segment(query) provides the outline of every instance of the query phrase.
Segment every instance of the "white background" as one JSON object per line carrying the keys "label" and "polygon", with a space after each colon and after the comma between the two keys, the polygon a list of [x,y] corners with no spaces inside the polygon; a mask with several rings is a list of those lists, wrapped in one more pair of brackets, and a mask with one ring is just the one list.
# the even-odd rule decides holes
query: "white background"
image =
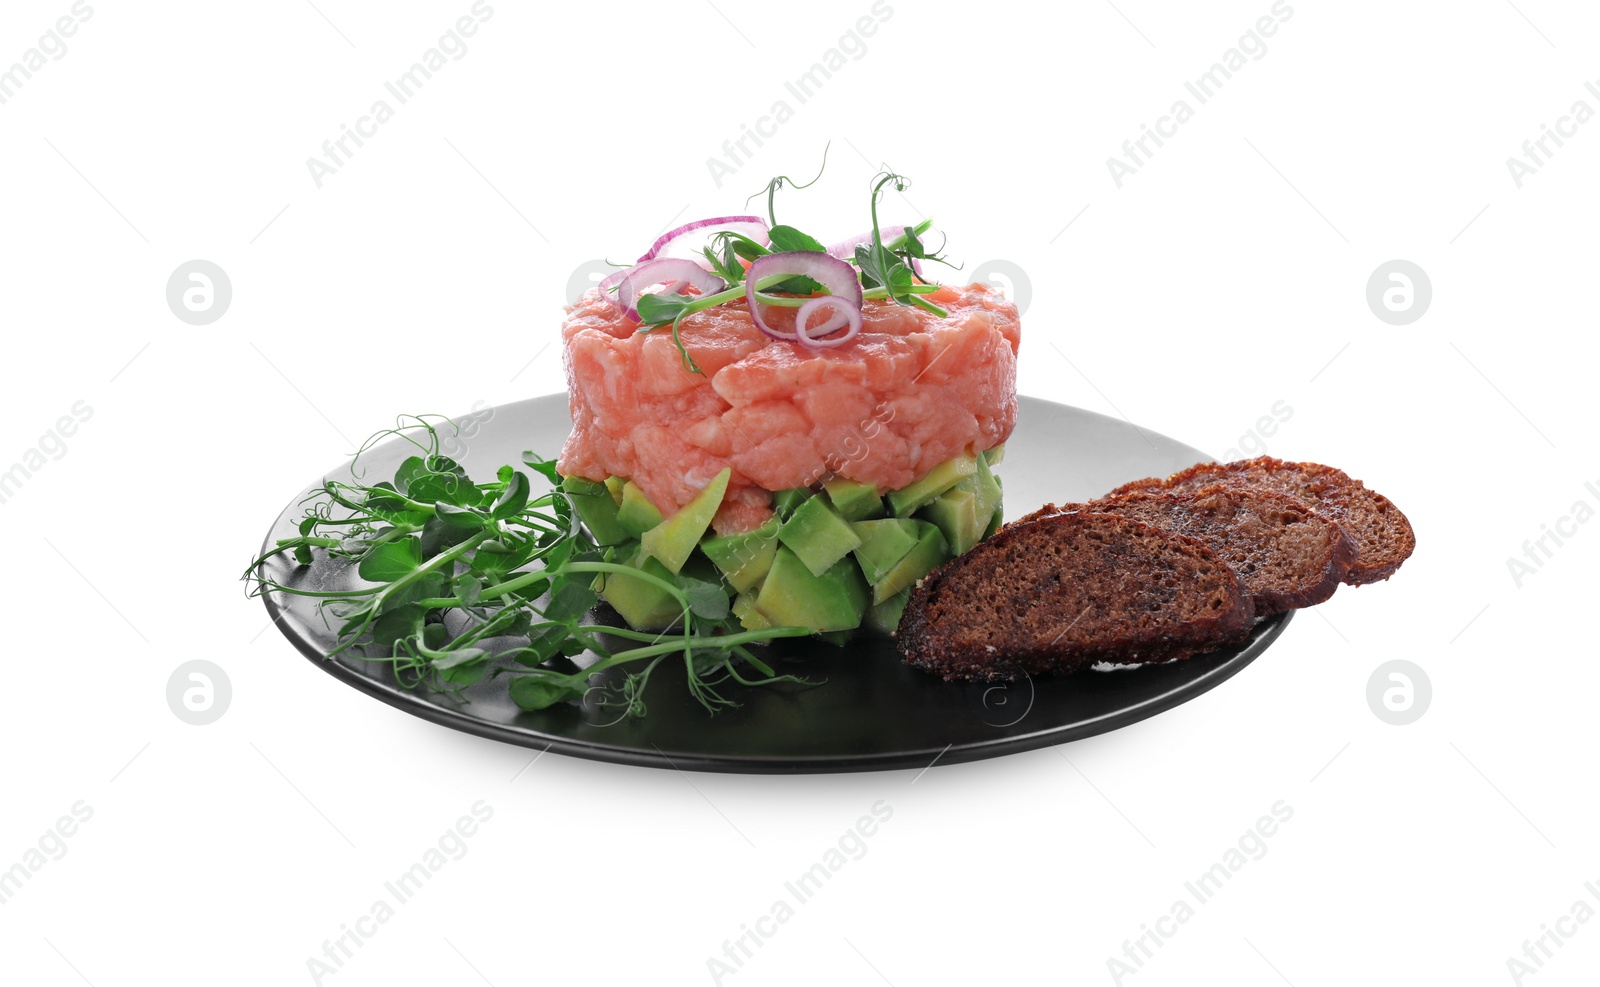
{"label": "white background", "polygon": [[[713,982],[706,965],[879,799],[894,818],[726,984],[1114,983],[1108,964],[1280,799],[1294,817],[1125,984],[1514,984],[1508,962],[1600,881],[1594,822],[1596,648],[1590,629],[1600,524],[1585,524],[1518,586],[1506,562],[1594,493],[1594,233],[1600,121],[1587,124],[1518,189],[1505,163],[1600,81],[1599,13],[1579,2],[1296,3],[1267,47],[1203,107],[1183,90],[1269,11],[1270,1],[920,4],[896,0],[860,52],[802,106],[784,89],[870,11],[868,3],[495,6],[469,44],[319,189],[306,165],[470,8],[469,2],[103,5],[0,110],[0,255],[5,353],[0,461],[20,461],[78,400],[94,414],[2,508],[8,633],[0,867],[10,867],[80,799],[94,814],[0,911],[0,952],[11,984],[311,984],[307,964],[479,799],[495,813],[453,861],[325,983]],[[918,772],[779,778],[679,774],[544,756],[428,726],[336,684],[274,634],[235,578],[285,499],[401,411],[455,412],[563,389],[557,330],[569,276],[594,257],[632,257],[673,221],[737,211],[771,174],[810,175],[831,140],[824,182],[780,199],[778,215],[831,240],[865,227],[866,183],[883,161],[915,178],[890,220],[934,214],[966,276],[993,259],[1018,264],[1032,285],[1022,351],[1022,392],[1119,415],[1217,453],[1248,441],[1276,455],[1334,463],[1390,495],[1416,524],[1418,552],[1392,582],[1336,595],[1227,686],[1145,723],[1064,748]],[[180,723],[164,701],[173,668],[195,657],[218,662],[233,681],[232,707],[212,726]],[[223,319],[199,328],[175,319],[163,296],[169,274],[195,257],[222,265],[235,295]],[[1392,658],[1417,662],[1432,680],[1432,707],[1412,726],[1386,725],[1367,706],[1368,676]],[[1395,257],[1429,272],[1433,305],[1412,325],[1388,326],[1366,307],[1367,276]],[[1119,190],[1105,161],[1183,97],[1195,115]],[[71,3],[10,0],[0,10],[0,68],[35,44]],[[1600,967],[1600,921],[1587,922],[1525,983],[1589,984]],[[705,163],[782,98],[795,112],[719,189]],[[1293,414],[1272,436],[1246,437],[1280,400]]]}

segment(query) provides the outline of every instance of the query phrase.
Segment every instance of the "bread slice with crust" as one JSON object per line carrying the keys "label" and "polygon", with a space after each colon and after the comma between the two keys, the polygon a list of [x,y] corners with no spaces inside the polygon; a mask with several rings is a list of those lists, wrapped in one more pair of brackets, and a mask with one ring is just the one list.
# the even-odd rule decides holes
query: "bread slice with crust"
{"label": "bread slice with crust", "polygon": [[1204,543],[1124,517],[1099,513],[1060,513],[1004,528],[988,540],[925,577],[912,593],[899,626],[897,645],[907,663],[947,679],[1006,680],[1039,673],[1075,671],[1099,662],[1142,663],[1183,659],[1244,640],[1253,623],[1251,598],[1235,572]]}
{"label": "bread slice with crust", "polygon": [[1201,541],[1213,549],[1239,575],[1253,599],[1257,618],[1321,603],[1331,597],[1349,571],[1355,557],[1355,543],[1339,524],[1318,514],[1298,500],[1272,490],[1214,485],[1195,492],[1171,492],[1161,489],[1140,489],[1061,509],[1051,506],[1020,519],[1017,524],[1063,511],[1087,511],[1116,514]]}
{"label": "bread slice with crust", "polygon": [[1169,492],[1195,492],[1214,485],[1272,490],[1301,501],[1313,511],[1341,525],[1355,542],[1356,556],[1344,582],[1355,586],[1388,579],[1415,550],[1415,534],[1407,518],[1393,503],[1340,470],[1320,464],[1288,462],[1267,456],[1223,464],[1209,463],[1196,465],[1162,480],[1155,478],[1128,483],[1107,496],[1116,496],[1138,490],[1158,489]]}

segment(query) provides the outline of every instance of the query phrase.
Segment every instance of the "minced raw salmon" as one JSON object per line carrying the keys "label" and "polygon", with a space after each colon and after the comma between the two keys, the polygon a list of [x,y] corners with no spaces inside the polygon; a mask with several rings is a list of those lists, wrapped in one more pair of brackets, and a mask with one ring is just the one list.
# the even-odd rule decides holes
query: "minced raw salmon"
{"label": "minced raw salmon", "polygon": [[[750,530],[771,515],[770,492],[811,485],[835,475],[874,485],[882,493],[909,486],[947,458],[980,452],[1006,441],[1016,422],[1016,360],[1021,337],[1017,308],[998,291],[977,283],[966,287],[945,286],[926,297],[949,314],[944,317],[889,301],[866,301],[861,332],[842,346],[818,351],[767,336],[755,327],[744,304],[725,304],[696,313],[682,322],[679,336],[705,375],[686,370],[668,327],[642,332],[594,288],[570,308],[562,330],[573,429],[558,459],[559,472],[594,479],[628,477],[668,516],[695,496],[725,467],[732,467],[728,494],[713,526],[721,533]],[[763,314],[774,328],[792,328],[793,310],[766,309]]]}

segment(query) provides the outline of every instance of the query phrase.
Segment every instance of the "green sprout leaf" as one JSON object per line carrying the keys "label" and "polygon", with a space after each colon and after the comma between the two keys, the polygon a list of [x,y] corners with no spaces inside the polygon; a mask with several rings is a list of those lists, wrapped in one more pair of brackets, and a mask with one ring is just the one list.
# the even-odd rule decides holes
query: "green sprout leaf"
{"label": "green sprout leaf", "polygon": [[586,689],[563,679],[548,678],[541,676],[524,676],[513,679],[509,690],[512,700],[522,709],[531,711],[544,709],[561,702],[579,702]]}
{"label": "green sprout leaf", "polygon": [[525,465],[539,473],[553,486],[560,486],[562,479],[556,468],[556,459],[547,460],[540,457],[534,452],[529,450],[522,453],[522,459]]}
{"label": "green sprout leaf", "polygon": [[697,298],[676,294],[667,294],[660,292],[649,292],[639,296],[636,306],[642,325],[652,326],[670,323],[689,310]]}
{"label": "green sprout leaf", "polygon": [[529,500],[531,488],[528,476],[520,472],[513,472],[504,491],[496,501],[490,513],[495,520],[505,520],[519,515],[525,508]]}
{"label": "green sprout leaf", "polygon": [[422,555],[418,540],[409,537],[376,546],[365,554],[358,567],[358,574],[362,579],[372,582],[392,582],[415,572],[422,563]]}
{"label": "green sprout leaf", "polygon": [[552,591],[550,601],[544,610],[545,618],[554,621],[570,621],[582,616],[594,607],[598,601],[598,594],[587,584],[575,579],[561,579]]}
{"label": "green sprout leaf", "polygon": [[409,495],[411,482],[418,477],[430,472],[421,456],[413,456],[406,458],[396,472],[394,482],[394,486],[401,492]]}
{"label": "green sprout leaf", "polygon": [[475,511],[442,500],[435,503],[436,519],[444,525],[471,530],[481,529],[484,524],[484,518]]}
{"label": "green sprout leaf", "polygon": [[817,252],[826,252],[826,247],[818,240],[790,226],[779,225],[772,227],[769,231],[772,252],[808,251]]}
{"label": "green sprout leaf", "polygon": [[674,581],[687,597],[689,609],[695,616],[712,621],[719,621],[728,617],[730,612],[730,600],[723,586],[679,574]]}

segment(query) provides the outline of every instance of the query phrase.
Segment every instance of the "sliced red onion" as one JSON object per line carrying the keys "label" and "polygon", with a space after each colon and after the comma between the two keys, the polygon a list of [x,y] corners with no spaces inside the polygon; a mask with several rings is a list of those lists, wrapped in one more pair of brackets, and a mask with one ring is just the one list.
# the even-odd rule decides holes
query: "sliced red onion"
{"label": "sliced red onion", "polygon": [[[788,341],[798,341],[807,346],[834,346],[859,332],[860,310],[864,300],[858,273],[849,263],[825,253],[813,251],[791,251],[765,255],[754,260],[746,274],[746,300],[753,320],[759,329],[770,337]],[[784,332],[768,325],[762,316],[756,286],[770,279],[803,275],[817,281],[829,292],[828,296],[806,302],[828,301],[834,306],[835,316],[829,320],[830,332],[840,327],[832,322],[852,308],[856,311],[855,327],[845,338],[837,341],[823,341],[816,338],[824,333],[816,331]],[[797,328],[802,326],[797,313]],[[817,311],[814,305],[809,312]],[[803,304],[800,311],[807,311]]]}
{"label": "sliced red onion", "polygon": [[[858,235],[834,244],[828,248],[828,254],[841,259],[848,260],[854,256],[856,246],[872,242],[872,232],[869,230]],[[883,241],[887,244],[904,233],[907,228],[903,224],[880,228]]]}
{"label": "sliced red onion", "polygon": [[671,244],[690,233],[711,227],[717,227],[742,234],[763,245],[769,242],[768,225],[760,216],[742,215],[709,218],[695,221],[671,230],[658,238],[647,252],[638,259],[640,263],[660,257]]}
{"label": "sliced red onion", "polygon": [[600,281],[598,286],[601,293],[607,300],[615,302],[615,298],[610,294],[610,289],[620,283],[630,272],[633,268],[621,268]]}
{"label": "sliced red onion", "polygon": [[[857,246],[871,243],[873,239],[872,232],[869,230],[863,233],[832,245],[827,249],[830,255],[847,261],[854,257]],[[904,225],[894,225],[880,228],[880,235],[886,245],[906,232],[909,228]],[[912,267],[918,277],[925,280],[919,258],[912,258]]]}
{"label": "sliced red onion", "polygon": [[[861,331],[863,318],[859,306],[839,296],[830,295],[814,297],[803,304],[798,310],[796,316],[796,334],[800,343],[808,348],[819,349],[836,347],[854,338]],[[807,328],[811,317],[819,308],[832,308],[833,313],[825,323],[815,328]],[[830,338],[823,338],[841,327],[848,327],[844,334]]]}
{"label": "sliced red onion", "polygon": [[726,282],[688,259],[674,258],[658,258],[639,264],[625,272],[618,284],[616,303],[630,320],[639,321],[636,303],[644,289],[663,282],[673,282],[663,291],[667,293],[679,293],[687,286],[693,286],[702,296],[718,292],[726,286]]}

